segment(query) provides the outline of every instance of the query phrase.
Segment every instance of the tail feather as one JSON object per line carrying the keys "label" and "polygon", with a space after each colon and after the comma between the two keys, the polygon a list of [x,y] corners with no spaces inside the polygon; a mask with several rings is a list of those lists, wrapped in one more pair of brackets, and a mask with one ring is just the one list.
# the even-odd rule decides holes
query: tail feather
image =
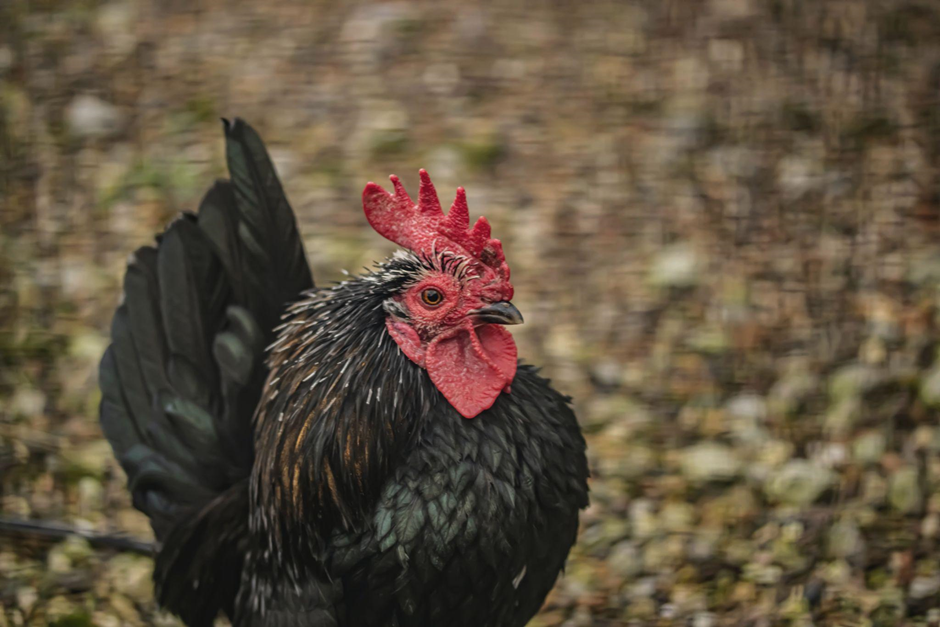
{"label": "tail feather", "polygon": [[125,306],[128,310],[128,322],[144,380],[151,395],[167,387],[165,372],[167,349],[163,328],[162,315],[159,308],[159,284],[157,274],[157,249],[148,246],[138,249],[134,254],[128,267],[124,282]]}
{"label": "tail feather", "polygon": [[227,162],[231,178],[231,190],[241,219],[237,232],[241,251],[239,271],[251,268],[255,271],[245,274],[245,306],[257,319],[262,329],[272,337],[285,305],[296,299],[298,293],[314,286],[294,216],[263,143],[257,133],[238,118],[232,124],[225,122]]}
{"label": "tail feather", "polygon": [[217,496],[194,517],[173,528],[156,563],[154,577],[157,584],[156,595],[163,606],[174,608],[188,626],[210,626],[220,609],[233,616],[234,605],[248,542],[247,532],[248,512],[245,485],[235,484],[231,489]]}
{"label": "tail feather", "polygon": [[[227,311],[228,324],[225,331],[216,336],[213,346],[213,354],[221,370],[223,409],[220,420],[223,426],[221,430],[221,442],[228,457],[239,467],[250,466],[253,458],[251,420],[267,375],[267,369],[258,365],[262,362],[266,344],[264,335],[249,312],[241,306],[230,306]],[[232,476],[233,481],[239,477]]]}
{"label": "tail feather", "polygon": [[[117,348],[112,344],[105,352],[99,369],[99,384],[103,392],[100,408],[100,420],[103,431],[118,456],[143,440],[146,427],[146,415],[140,415],[140,421],[135,419],[135,415],[130,409],[130,402],[123,390],[118,371],[124,372],[126,377],[131,373],[130,369],[120,368]],[[112,329],[112,338],[119,337]],[[122,315],[120,307],[115,317]]]}
{"label": "tail feather", "polygon": [[220,261],[226,269],[236,300],[242,303],[247,303],[249,299],[242,274],[243,266],[242,261],[243,253],[238,230],[241,221],[239,213],[233,210],[236,206],[232,183],[228,180],[218,180],[206,193],[200,204],[197,223],[212,243]]}
{"label": "tail feather", "polygon": [[129,309],[126,303],[118,308],[112,321],[111,329],[113,354],[117,368],[116,377],[119,383],[119,391],[131,420],[131,424],[142,439],[146,438],[147,426],[152,405],[152,397],[142,371],[140,357],[131,328]]}
{"label": "tail feather", "polygon": [[237,592],[247,521],[247,482],[254,456],[250,423],[267,374],[263,353],[285,306],[313,284],[293,215],[261,140],[247,124],[239,120],[224,125],[231,180],[216,182],[203,199],[198,215],[184,214],[157,238],[157,246],[140,248],[130,260],[124,284],[124,299],[112,322],[112,343],[101,360],[101,425],[126,473],[135,506],[149,516],[160,546],[155,573],[159,602],[192,625],[209,625],[219,609],[229,610]]}
{"label": "tail feather", "polygon": [[171,287],[162,291],[161,308],[169,350],[169,369],[170,385],[180,396],[197,401],[209,408],[218,383],[217,366],[212,360],[211,345],[214,335],[220,331],[229,292],[228,282],[218,259],[195,222],[195,216],[184,216],[169,227],[160,243],[157,268],[160,285]]}

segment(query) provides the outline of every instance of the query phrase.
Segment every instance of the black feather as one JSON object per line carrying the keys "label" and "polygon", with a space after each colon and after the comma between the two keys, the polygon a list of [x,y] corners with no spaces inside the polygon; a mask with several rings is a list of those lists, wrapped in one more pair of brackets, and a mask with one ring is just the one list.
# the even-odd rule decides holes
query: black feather
{"label": "black feather", "polygon": [[225,122],[226,154],[231,180],[231,190],[239,216],[237,228],[240,269],[251,271],[245,277],[246,287],[244,304],[256,318],[261,328],[267,330],[275,327],[285,306],[296,299],[298,294],[313,287],[313,282],[296,225],[296,221],[264,145],[257,133],[239,118],[232,123]]}
{"label": "black feather", "polygon": [[568,402],[531,368],[520,365],[510,393],[501,394],[492,407],[468,422],[437,391],[425,370],[406,358],[385,329],[390,301],[430,269],[460,273],[455,261],[399,254],[366,275],[329,288],[315,290],[293,215],[261,139],[238,119],[224,128],[231,181],[218,181],[203,198],[198,215],[183,215],[152,246],[140,249],[128,267],[124,302],[113,318],[112,343],[101,361],[101,424],[127,474],[134,505],[150,516],[159,544],[154,573],[157,601],[193,627],[207,627],[224,611],[236,627],[522,626],[535,614],[561,570],[578,529],[578,510],[587,505],[587,468],[583,439]]}
{"label": "black feather", "polygon": [[220,609],[233,616],[247,540],[247,482],[254,456],[251,435],[251,419],[267,373],[262,354],[285,305],[313,286],[292,214],[261,143],[252,129],[239,120],[225,129],[234,182],[217,182],[203,201],[199,215],[184,214],[157,238],[157,247],[141,247],[130,259],[124,285],[124,303],[117,309],[112,326],[112,343],[101,360],[101,425],[126,473],[135,505],[149,516],[161,548],[156,559],[155,580],[161,605],[181,615],[189,625],[210,625]]}

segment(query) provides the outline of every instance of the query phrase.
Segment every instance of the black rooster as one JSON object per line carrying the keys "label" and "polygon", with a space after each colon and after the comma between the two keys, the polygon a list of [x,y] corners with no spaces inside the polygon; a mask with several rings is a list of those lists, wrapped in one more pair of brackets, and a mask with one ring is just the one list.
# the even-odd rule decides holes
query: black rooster
{"label": "black rooster", "polygon": [[184,214],[152,246],[139,249],[128,263],[123,300],[113,319],[112,343],[101,361],[101,424],[127,474],[135,506],[149,516],[158,541],[154,578],[158,602],[192,626],[210,625],[221,609],[239,627],[302,625],[382,626],[515,626],[525,624],[538,610],[564,564],[576,536],[579,510],[588,504],[585,444],[567,400],[531,367],[517,366],[515,343],[502,325],[520,323],[502,247],[482,217],[471,230],[463,189],[445,218],[428,175],[422,170],[418,204],[412,202],[395,176],[393,196],[371,182],[362,194],[366,217],[377,231],[405,248],[367,274],[327,288],[314,288],[292,212],[260,138],[246,123],[225,123],[230,180],[217,182],[202,201],[198,215]]}

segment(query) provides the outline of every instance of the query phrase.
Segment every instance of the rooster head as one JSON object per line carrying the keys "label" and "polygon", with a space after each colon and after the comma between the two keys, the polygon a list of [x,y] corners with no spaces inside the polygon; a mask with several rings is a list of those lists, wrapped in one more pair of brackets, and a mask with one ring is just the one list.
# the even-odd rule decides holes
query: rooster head
{"label": "rooster head", "polygon": [[517,350],[512,337],[503,325],[522,323],[522,316],[510,301],[513,295],[509,269],[499,240],[492,238],[489,222],[481,216],[471,229],[465,190],[459,187],[449,212],[445,216],[428,173],[421,169],[418,203],[413,203],[397,176],[390,176],[395,193],[389,193],[375,183],[369,182],[363,192],[363,205],[368,221],[378,233],[408,250],[416,261],[409,268],[401,289],[384,303],[387,331],[408,358],[426,370],[435,386],[463,417],[472,418],[492,406],[501,392],[508,391],[516,372]]}

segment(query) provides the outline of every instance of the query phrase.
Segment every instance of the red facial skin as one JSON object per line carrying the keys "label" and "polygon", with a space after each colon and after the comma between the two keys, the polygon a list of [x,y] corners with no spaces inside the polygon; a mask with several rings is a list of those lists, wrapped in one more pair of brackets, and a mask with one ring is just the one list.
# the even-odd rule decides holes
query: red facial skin
{"label": "red facial skin", "polygon": [[[516,372],[517,350],[511,335],[502,325],[482,323],[474,318],[473,311],[493,303],[511,299],[513,290],[509,282],[500,278],[489,268],[476,263],[480,276],[461,280],[447,272],[431,272],[397,299],[409,314],[408,320],[399,320],[391,316],[386,320],[389,333],[410,359],[427,370],[436,387],[463,417],[472,418],[491,407],[501,392],[507,392]],[[437,290],[443,297],[438,305],[428,305],[421,296],[429,289]]]}
{"label": "red facial skin", "polygon": [[[465,191],[460,187],[448,214],[444,214],[434,187],[426,171],[419,170],[420,184],[417,205],[408,195],[398,177],[391,175],[394,195],[371,182],[366,185],[362,197],[365,214],[374,229],[389,240],[429,258],[446,251],[462,259],[467,266],[455,275],[444,271],[430,272],[398,299],[409,315],[401,320],[392,315],[386,321],[389,333],[411,360],[427,370],[436,387],[463,417],[472,418],[491,407],[502,391],[508,392],[516,371],[516,347],[509,332],[498,324],[482,324],[474,318],[473,310],[502,301],[509,301],[513,294],[509,271],[499,239],[492,238],[489,222],[481,216],[471,229]],[[439,305],[430,306],[421,299],[421,293],[432,287],[445,296]]]}

